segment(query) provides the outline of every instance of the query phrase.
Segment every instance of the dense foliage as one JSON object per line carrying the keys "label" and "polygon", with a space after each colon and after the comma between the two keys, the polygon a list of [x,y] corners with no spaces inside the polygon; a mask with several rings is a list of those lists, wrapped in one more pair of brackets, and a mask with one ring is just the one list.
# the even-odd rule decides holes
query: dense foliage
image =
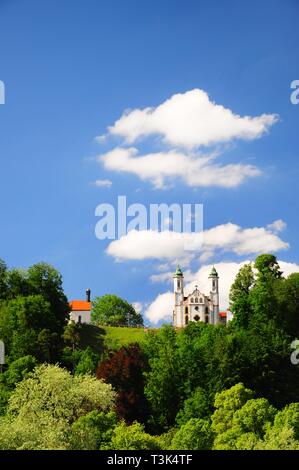
{"label": "dense foliage", "polygon": [[[68,304],[62,289],[61,277],[53,267],[40,263],[26,271],[10,270],[0,260],[0,339],[4,340],[7,351],[7,363],[0,377],[0,449],[30,449],[203,450],[209,449],[230,450],[299,449],[299,367],[290,362],[292,340],[299,338],[299,272],[284,278],[274,255],[260,255],[254,263],[243,266],[231,287],[230,300],[233,319],[227,326],[215,326],[190,322],[186,328],[177,331],[169,325],[147,331],[139,344],[127,344],[110,348],[98,335],[100,327],[68,323]],[[111,325],[141,325],[140,319],[129,304],[115,296],[105,296],[96,300],[94,306],[94,321]]]}

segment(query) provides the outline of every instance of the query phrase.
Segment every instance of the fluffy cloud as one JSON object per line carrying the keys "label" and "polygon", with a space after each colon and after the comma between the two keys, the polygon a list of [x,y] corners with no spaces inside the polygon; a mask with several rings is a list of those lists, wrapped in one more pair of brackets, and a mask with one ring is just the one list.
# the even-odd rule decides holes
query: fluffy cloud
{"label": "fluffy cloud", "polygon": [[[227,309],[229,304],[229,294],[230,288],[239,270],[245,263],[249,263],[249,260],[245,260],[238,263],[236,262],[222,262],[215,265],[219,275],[220,309]],[[156,324],[161,321],[171,321],[173,306],[173,293],[169,291],[162,294],[159,294],[154,301],[150,304],[145,312],[145,316],[151,323]],[[212,265],[204,265],[196,272],[192,274],[192,278],[190,281],[190,273],[188,273],[189,283],[188,281],[185,287],[185,292],[188,293],[192,291],[197,283],[201,292],[208,294],[210,290],[210,281],[208,278]],[[299,265],[282,261],[278,261],[284,276],[287,276],[294,272],[299,272]]]}
{"label": "fluffy cloud", "polygon": [[164,320],[167,321],[171,320],[172,317],[173,303],[174,296],[172,292],[169,291],[164,293],[157,296],[155,300],[151,303],[145,312],[145,316],[152,324],[156,324],[159,322]]}
{"label": "fluffy cloud", "polygon": [[191,148],[206,146],[229,141],[233,139],[240,139],[251,140],[261,137],[277,120],[277,116],[273,114],[264,114],[255,117],[247,116],[242,117],[228,109],[211,101],[207,93],[200,89],[194,89],[184,93],[176,94],[155,108],[136,109],[125,112],[108,130],[111,134],[123,137],[127,143],[133,143],[139,138],[143,138],[152,135],[160,135],[166,143],[176,146]]}
{"label": "fluffy cloud", "polygon": [[137,175],[140,179],[149,181],[157,188],[163,188],[174,179],[179,179],[191,187],[200,187],[217,186],[229,188],[239,186],[246,178],[261,175],[261,172],[256,166],[243,164],[231,164],[223,165],[215,163],[214,160],[216,155],[205,156],[196,154],[187,154],[174,150],[155,153],[151,153],[144,155],[138,155],[138,151],[135,147],[125,148],[118,147],[98,157],[98,161],[103,163],[106,169],[115,171],[131,173]]}
{"label": "fluffy cloud", "polygon": [[111,242],[106,250],[108,254],[119,260],[125,259],[138,260],[142,260],[148,258],[160,259],[192,258],[200,252],[203,259],[206,260],[214,254],[216,250],[223,252],[230,252],[238,255],[255,254],[266,252],[275,252],[286,249],[290,246],[285,242],[269,227],[265,227],[243,228],[236,224],[228,223],[207,230],[202,233],[181,233],[170,231],[138,230],[132,230],[119,239]]}
{"label": "fluffy cloud", "polygon": [[132,303],[134,304],[132,304],[134,308],[138,313],[142,312],[143,308],[143,303],[142,303],[138,301],[134,302]]}

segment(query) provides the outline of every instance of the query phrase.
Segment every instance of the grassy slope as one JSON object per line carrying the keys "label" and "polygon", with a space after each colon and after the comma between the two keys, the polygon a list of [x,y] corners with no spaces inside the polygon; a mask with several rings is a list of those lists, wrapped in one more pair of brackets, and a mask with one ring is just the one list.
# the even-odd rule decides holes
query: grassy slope
{"label": "grassy slope", "polygon": [[80,346],[83,348],[89,346],[95,351],[103,351],[104,348],[113,349],[118,349],[122,346],[137,342],[140,343],[145,339],[146,331],[142,328],[116,327],[107,326],[99,327],[92,325],[87,325],[82,325],[81,340]]}

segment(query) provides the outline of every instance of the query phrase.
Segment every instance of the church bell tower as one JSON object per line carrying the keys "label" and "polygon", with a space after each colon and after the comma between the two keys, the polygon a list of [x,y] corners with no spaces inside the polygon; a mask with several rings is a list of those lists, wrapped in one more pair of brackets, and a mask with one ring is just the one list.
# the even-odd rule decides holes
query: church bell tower
{"label": "church bell tower", "polygon": [[184,278],[183,274],[179,265],[177,265],[176,271],[173,276],[174,284],[174,303],[173,320],[173,324],[176,326],[182,326],[182,311],[181,302],[183,301],[184,297]]}
{"label": "church bell tower", "polygon": [[209,279],[211,279],[211,287],[210,296],[212,303],[212,319],[211,323],[213,324],[217,324],[219,320],[219,277],[217,272],[214,266],[213,267],[209,276]]}

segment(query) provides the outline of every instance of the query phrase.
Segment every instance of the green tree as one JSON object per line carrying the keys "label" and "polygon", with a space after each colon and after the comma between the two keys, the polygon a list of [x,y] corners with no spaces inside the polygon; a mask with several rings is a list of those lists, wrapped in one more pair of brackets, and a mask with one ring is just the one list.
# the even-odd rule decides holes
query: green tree
{"label": "green tree", "polygon": [[268,426],[273,423],[274,418],[277,411],[266,399],[262,398],[256,399],[251,399],[246,402],[243,407],[235,412],[233,417],[232,426],[239,428],[242,433],[251,433],[255,434],[259,438],[263,438]]}
{"label": "green tree", "polygon": [[260,255],[256,258],[254,266],[258,271],[258,275],[260,279],[268,278],[269,276],[276,279],[280,279],[282,275],[276,256],[275,256],[271,254],[263,254],[261,255]]}
{"label": "green tree", "polygon": [[[25,297],[20,297],[1,304],[0,309],[0,334],[6,346],[7,354],[11,360],[15,360],[26,355],[31,355],[36,357],[41,361],[46,361],[50,359],[50,356],[55,357],[55,352],[57,348],[57,338],[55,334],[52,338],[51,333],[55,333],[52,326],[55,325],[55,319],[49,303],[40,295],[32,295]],[[48,330],[47,341],[47,350],[44,344],[45,337],[40,333],[44,330]]]}
{"label": "green tree", "polygon": [[0,258],[0,300],[3,299],[5,299],[7,295],[7,267],[4,261]]}
{"label": "green tree", "polygon": [[206,418],[211,414],[211,410],[209,400],[206,392],[202,387],[198,387],[191,396],[185,400],[182,408],[177,415],[176,420],[177,424],[180,426],[187,423],[190,419],[195,418]]}
{"label": "green tree", "polygon": [[75,450],[97,450],[101,448],[109,448],[114,430],[117,424],[116,414],[112,411],[107,413],[101,412],[94,410],[81,417],[73,423],[71,430],[71,448]]}
{"label": "green tree", "polygon": [[15,390],[10,397],[6,416],[0,420],[0,449],[65,449],[70,447],[71,426],[76,420],[92,411],[113,412],[115,394],[111,386],[89,375],[80,375],[73,377],[69,372],[54,365],[42,365],[37,367],[29,377],[18,383]]}
{"label": "green tree", "polygon": [[212,429],[216,434],[222,434],[233,426],[233,421],[234,413],[238,410],[242,408],[245,403],[253,397],[253,392],[250,390],[245,388],[243,384],[239,383],[229,389],[222,392],[216,394],[214,403],[215,411],[212,417]]}
{"label": "green tree", "polygon": [[92,303],[92,312],[91,314],[93,322],[99,325],[124,326],[138,326],[143,325],[143,321],[142,317],[134,308],[131,304],[115,295],[107,294],[101,297],[96,297]]}
{"label": "green tree", "polygon": [[213,440],[213,434],[211,430],[211,425],[208,420],[192,418],[178,430],[173,439],[170,448],[176,450],[208,450],[212,448]]}
{"label": "green tree", "polygon": [[251,264],[245,264],[240,270],[235,279],[231,287],[230,292],[230,309],[234,315],[233,320],[233,325],[235,325],[239,328],[248,328],[250,316],[251,316],[251,305],[249,299],[249,293],[254,284],[254,275]]}
{"label": "green tree", "polygon": [[13,389],[17,383],[21,382],[25,378],[30,374],[37,365],[37,361],[35,357],[28,355],[16,360],[9,364],[8,370],[3,373],[3,380],[9,387]]}
{"label": "green tree", "polygon": [[64,330],[63,337],[63,338],[67,345],[71,346],[72,351],[74,352],[79,346],[81,338],[81,335],[82,325],[73,321],[72,321],[66,325]]}
{"label": "green tree", "polygon": [[181,384],[180,365],[176,340],[176,331],[169,325],[163,327],[157,332],[148,334],[144,343],[143,347],[149,363],[150,370],[145,373],[146,380],[144,393],[149,402],[151,412],[150,423],[155,432],[159,432],[164,431],[174,424],[176,416],[179,410],[181,402],[180,391]]}
{"label": "green tree", "polygon": [[141,423],[136,422],[129,426],[126,426],[125,422],[120,422],[114,429],[112,438],[110,446],[107,448],[117,450],[160,450],[158,439],[148,434],[144,431],[144,427]]}
{"label": "green tree", "polygon": [[93,374],[95,373],[99,360],[99,355],[93,352],[93,350],[88,346],[87,348],[82,351],[81,350],[80,358],[76,366],[75,367],[75,374],[89,374],[87,373]]}

